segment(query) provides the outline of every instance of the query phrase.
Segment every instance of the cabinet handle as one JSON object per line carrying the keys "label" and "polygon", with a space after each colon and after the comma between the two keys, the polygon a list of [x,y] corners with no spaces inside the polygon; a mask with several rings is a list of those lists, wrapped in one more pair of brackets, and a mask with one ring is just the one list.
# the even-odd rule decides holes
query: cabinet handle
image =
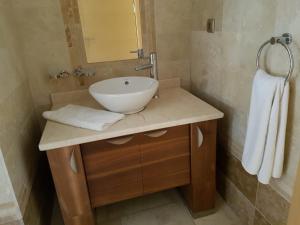
{"label": "cabinet handle", "polygon": [[197,144],[199,149],[202,145],[204,140],[203,134],[200,128],[198,126],[197,129],[197,141],[198,143]]}
{"label": "cabinet handle", "polygon": [[167,132],[167,130],[162,130],[160,131],[156,131],[149,133],[145,133],[144,135],[149,137],[154,138],[160,137],[166,134]]}
{"label": "cabinet handle", "polygon": [[112,139],[105,141],[111,144],[118,145],[122,145],[127,143],[133,139],[133,136],[128,136],[130,137],[125,137],[116,139]]}
{"label": "cabinet handle", "polygon": [[73,149],[71,153],[70,159],[70,163],[69,161],[71,169],[73,172],[73,173],[77,174],[78,173],[78,169],[75,157],[75,149]]}

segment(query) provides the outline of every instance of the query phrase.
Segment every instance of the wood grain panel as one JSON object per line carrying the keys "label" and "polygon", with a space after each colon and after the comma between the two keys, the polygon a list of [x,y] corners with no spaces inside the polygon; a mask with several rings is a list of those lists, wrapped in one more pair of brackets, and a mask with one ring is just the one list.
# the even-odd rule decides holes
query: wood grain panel
{"label": "wood grain panel", "polygon": [[189,137],[178,137],[180,138],[156,142],[142,145],[141,158],[142,163],[144,163],[153,162],[178,156],[185,155],[190,155],[190,144]]}
{"label": "wood grain panel", "polygon": [[139,165],[141,162],[140,153],[140,149],[138,143],[138,138],[134,138],[126,144],[118,145],[112,144],[106,141],[100,141],[81,145],[85,169],[88,178],[91,176],[98,175],[102,176],[105,173],[114,173],[114,171],[124,170],[128,167],[129,168],[133,166]]}
{"label": "wood grain panel", "polygon": [[190,183],[190,149],[189,130],[189,126],[179,126],[177,127],[167,128],[165,134],[159,137],[151,137],[146,134],[155,134],[156,131],[147,133],[141,137],[141,149],[142,159],[143,177],[144,193],[146,194],[170,188],[176,187]]}
{"label": "wood grain panel", "polygon": [[[216,180],[216,144],[217,122],[216,120],[198,123],[191,125],[191,184],[184,188],[184,193],[189,207],[194,213],[211,210],[214,208],[215,204]],[[198,133],[197,128],[200,129],[204,137],[202,145],[198,148]]]}
{"label": "wood grain panel", "polygon": [[[93,213],[90,202],[84,169],[80,150],[80,146],[72,146],[54,150],[47,151],[47,155],[51,170],[57,194],[59,202],[65,225],[95,225]],[[76,165],[77,165],[77,172],[73,171],[70,166],[70,160],[73,153],[74,153]]]}
{"label": "wood grain panel", "polygon": [[123,172],[112,174],[108,176],[99,177],[95,179],[88,179],[88,184],[91,198],[92,206],[96,207],[135,197],[143,195],[143,190],[141,169],[140,167],[135,169],[129,170]]}
{"label": "wood grain panel", "polygon": [[187,153],[187,155],[176,157],[169,159],[160,161],[156,163],[148,163],[143,166],[143,177],[144,193],[146,194],[158,191],[185,185],[190,183],[190,157]]}
{"label": "wood grain panel", "polygon": [[90,196],[93,207],[96,207],[135,197],[143,194],[141,167],[141,157],[139,143],[139,135],[135,135],[132,139],[129,137],[129,141],[123,144],[112,144],[111,141],[116,142],[125,138],[123,137],[106,140],[81,145],[86,173]]}

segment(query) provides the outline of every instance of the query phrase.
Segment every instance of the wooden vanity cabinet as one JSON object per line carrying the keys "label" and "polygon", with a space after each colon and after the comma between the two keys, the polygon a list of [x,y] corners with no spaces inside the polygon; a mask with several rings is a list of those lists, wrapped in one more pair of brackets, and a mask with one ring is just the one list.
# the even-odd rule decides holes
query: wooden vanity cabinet
{"label": "wooden vanity cabinet", "polygon": [[215,202],[216,142],[217,120],[203,122],[136,134],[129,136],[99,141],[47,151],[49,161],[62,213],[66,225],[95,225],[92,208],[174,187],[181,187],[190,210],[195,213],[212,210]]}
{"label": "wooden vanity cabinet", "polygon": [[185,125],[161,130],[148,132],[134,135],[95,142],[81,145],[82,154],[87,180],[90,198],[92,206],[96,207],[158,191],[174,187],[185,185],[190,183],[190,155],[189,126]]}

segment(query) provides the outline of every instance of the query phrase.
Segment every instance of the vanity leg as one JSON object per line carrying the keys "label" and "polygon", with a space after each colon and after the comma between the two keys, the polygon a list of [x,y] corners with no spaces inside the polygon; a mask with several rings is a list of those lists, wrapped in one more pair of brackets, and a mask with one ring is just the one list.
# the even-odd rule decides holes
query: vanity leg
{"label": "vanity leg", "polygon": [[81,154],[80,145],[75,145],[77,146],[66,147],[58,149],[52,150],[47,151],[47,155],[51,170],[61,211],[62,213],[65,225],[95,225],[94,216],[93,212],[91,207],[83,164]]}
{"label": "vanity leg", "polygon": [[191,139],[191,184],[183,188],[183,192],[188,206],[192,213],[195,213],[195,216],[198,213],[204,214],[209,213],[213,211],[215,206],[216,182],[216,145],[217,123],[216,119],[215,120],[209,121],[199,123],[191,124],[191,133],[190,131]]}

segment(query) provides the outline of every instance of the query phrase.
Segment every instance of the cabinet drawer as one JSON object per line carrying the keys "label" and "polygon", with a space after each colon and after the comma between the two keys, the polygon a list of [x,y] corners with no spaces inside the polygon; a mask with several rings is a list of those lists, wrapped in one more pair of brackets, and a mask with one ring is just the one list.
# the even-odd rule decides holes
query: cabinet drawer
{"label": "cabinet drawer", "polygon": [[146,194],[162,190],[180,186],[185,185],[190,183],[190,159],[189,155],[185,155],[187,156],[182,156],[175,158],[170,159],[151,164],[147,164],[143,166],[143,177],[144,193]]}
{"label": "cabinet drawer", "polygon": [[93,176],[105,175],[107,173],[113,173],[126,170],[127,168],[131,168],[140,164],[141,160],[140,151],[137,138],[133,136],[124,137],[106,140],[90,143],[84,144],[81,146],[82,150],[82,154],[87,178],[88,177]]}
{"label": "cabinet drawer", "polygon": [[143,195],[143,186],[142,181],[141,168],[136,168],[134,169],[106,176],[93,178],[88,180],[88,184],[91,202],[92,206],[96,207],[112,203],[119,201],[128,199]]}
{"label": "cabinet drawer", "polygon": [[[161,130],[152,132],[144,133],[141,139],[141,147],[142,163],[146,163],[153,162],[159,160],[171,158],[178,156],[190,154],[189,126],[181,126],[177,127],[168,128],[165,130]],[[155,134],[162,134],[158,136]]]}
{"label": "cabinet drawer", "polygon": [[162,136],[155,137],[155,132],[145,133],[141,139],[141,150],[143,170],[143,177],[144,193],[146,194],[162,190],[185,185],[190,183],[190,149],[189,126],[181,126],[177,127],[165,129],[165,133],[161,132]]}
{"label": "cabinet drawer", "polygon": [[180,137],[180,138],[162,141],[149,144],[144,144],[141,148],[141,160],[143,164],[145,163],[149,163],[166,159],[171,158],[172,158],[184,155],[190,155],[190,142],[188,137]]}
{"label": "cabinet drawer", "polygon": [[172,127],[155,131],[145,132],[141,135],[140,140],[141,144],[150,144],[158,142],[160,142],[168,140],[173,140],[178,138],[189,137],[189,131],[190,133],[189,125],[181,125],[183,126]]}

